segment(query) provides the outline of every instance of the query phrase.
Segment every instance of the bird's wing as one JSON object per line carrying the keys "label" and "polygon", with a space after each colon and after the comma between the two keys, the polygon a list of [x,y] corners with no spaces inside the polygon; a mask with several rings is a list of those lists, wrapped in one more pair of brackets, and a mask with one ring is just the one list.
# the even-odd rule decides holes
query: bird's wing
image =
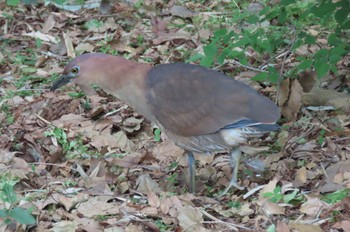
{"label": "bird's wing", "polygon": [[250,121],[254,124],[265,123],[274,123],[280,116],[277,106],[269,99],[259,94],[247,85],[229,78],[219,72],[195,65],[180,63],[170,64],[159,65],[151,69],[147,76],[146,83],[149,88],[147,99],[152,112],[163,127],[178,135],[185,136],[192,136],[208,134],[216,132],[223,128],[236,123],[242,120]]}

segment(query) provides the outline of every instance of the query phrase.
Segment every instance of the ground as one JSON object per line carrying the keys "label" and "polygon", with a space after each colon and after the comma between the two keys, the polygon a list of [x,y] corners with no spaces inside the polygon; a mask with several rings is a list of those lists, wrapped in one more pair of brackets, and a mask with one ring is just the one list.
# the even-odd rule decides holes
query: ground
{"label": "ground", "polygon": [[[232,189],[230,193],[219,198],[218,194],[228,185],[231,171],[226,153],[206,156],[196,154],[197,164],[197,194],[188,193],[187,161],[183,150],[176,146],[139,114],[118,100],[98,89],[94,95],[86,96],[71,84],[55,92],[48,91],[53,81],[62,73],[65,64],[78,54],[85,52],[101,52],[120,55],[135,61],[154,64],[176,62],[190,62],[192,57],[203,52],[203,48],[220,23],[225,22],[224,10],[233,6],[223,0],[221,8],[214,2],[189,2],[177,5],[171,2],[145,1],[112,3],[105,1],[89,9],[81,9],[81,4],[76,5],[77,9],[62,9],[61,5],[49,4],[8,6],[5,2],[0,2],[1,47],[0,52],[1,101],[0,168],[1,188],[0,201],[1,231],[134,231],[342,231],[349,231],[350,225],[350,157],[349,82],[349,57],[345,56],[337,65],[343,78],[331,74],[319,81],[313,72],[305,72],[297,79],[286,79],[277,85],[250,80],[260,71],[231,61],[212,67],[250,85],[262,94],[277,102],[283,115],[279,123],[282,129],[242,146],[244,157],[240,166],[239,181],[244,190]],[[277,60],[278,65],[288,70],[296,62],[290,53]],[[296,53],[314,52],[313,46],[300,48]],[[255,54],[249,51],[250,60]]]}

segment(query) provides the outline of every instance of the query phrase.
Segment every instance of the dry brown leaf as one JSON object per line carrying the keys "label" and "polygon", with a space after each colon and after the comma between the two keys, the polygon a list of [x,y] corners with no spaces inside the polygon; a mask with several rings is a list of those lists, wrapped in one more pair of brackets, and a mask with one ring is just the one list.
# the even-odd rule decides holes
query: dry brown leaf
{"label": "dry brown leaf", "polygon": [[186,205],[188,206],[179,207],[177,208],[178,214],[177,218],[179,222],[180,227],[184,230],[193,231],[202,231],[202,229],[205,229],[200,225],[203,221],[203,216],[199,209]]}
{"label": "dry brown leaf", "polygon": [[53,226],[52,231],[55,232],[75,232],[77,227],[77,225],[75,221],[59,221],[61,222],[53,223]]}
{"label": "dry brown leaf", "polygon": [[88,196],[87,195],[82,193],[78,193],[78,194],[72,197],[70,197],[63,195],[57,195],[58,199],[56,199],[59,203],[63,205],[67,211],[69,211],[79,203],[85,202],[86,201]]}
{"label": "dry brown leaf", "polygon": [[337,229],[342,229],[343,231],[344,232],[350,232],[350,220],[345,220],[347,221],[342,221],[335,223],[333,227]]}
{"label": "dry brown leaf", "polygon": [[153,44],[154,45],[158,45],[168,41],[181,40],[191,40],[192,42],[192,35],[188,32],[184,30],[178,30],[174,32],[170,32],[159,35],[158,37],[152,40]]}
{"label": "dry brown leaf", "polygon": [[288,226],[285,222],[281,221],[279,221],[277,222],[276,231],[279,232],[290,232],[290,230]]}
{"label": "dry brown leaf", "polygon": [[45,42],[57,44],[59,42],[54,36],[48,35],[48,34],[37,31],[37,32],[24,33],[21,35],[26,36],[28,36],[33,38],[37,38]]}
{"label": "dry brown leaf", "polygon": [[172,142],[168,140],[160,143],[154,148],[152,153],[154,157],[162,163],[170,163],[171,161],[179,159],[182,155],[183,155],[184,151],[183,149],[177,146]]}
{"label": "dry brown leaf", "polygon": [[159,213],[157,208],[155,207],[146,207],[141,210],[142,213],[147,215],[150,216],[157,216]]}
{"label": "dry brown leaf", "polygon": [[158,196],[153,192],[149,192],[147,193],[148,201],[149,205],[157,208],[160,207],[160,200]]}
{"label": "dry brown leaf", "polygon": [[72,40],[68,34],[64,32],[63,33],[63,38],[64,40],[67,53],[67,55],[71,58],[75,58],[76,56],[74,49]]}
{"label": "dry brown leaf", "polygon": [[281,206],[275,203],[267,201],[265,201],[262,206],[261,206],[264,211],[267,215],[281,215],[285,214],[285,208],[284,208]]}
{"label": "dry brown leaf", "polygon": [[316,225],[306,224],[290,223],[289,222],[289,226],[291,229],[295,229],[299,232],[324,232],[320,226]]}
{"label": "dry brown leaf", "polygon": [[[328,167],[326,170],[327,176],[326,174],[327,180],[326,178],[327,183],[320,187],[320,191],[323,192],[331,192],[344,188],[347,184],[348,186],[348,181],[343,178],[344,182],[340,184],[339,181],[339,175],[337,174],[341,174],[342,176],[346,173],[350,172],[350,160],[345,160],[347,161],[339,162]],[[335,182],[335,177],[337,177],[337,179],[338,183]]]}
{"label": "dry brown leaf", "polygon": [[302,99],[303,89],[298,80],[293,80],[291,87],[289,98],[287,102],[283,107],[282,105],[282,115],[291,121],[296,119],[297,115],[300,111],[300,110],[302,103]]}
{"label": "dry brown leaf", "polygon": [[89,197],[88,201],[81,203],[77,209],[77,211],[86,217],[90,218],[95,217],[99,215],[115,215],[119,214],[119,208],[118,203],[114,202],[113,201],[109,202],[112,198],[107,196],[97,196],[95,197]]}
{"label": "dry brown leaf", "polygon": [[50,14],[45,21],[45,22],[41,31],[46,34],[47,33],[52,29],[53,29],[56,23],[55,19],[54,18],[53,14]]}
{"label": "dry brown leaf", "polygon": [[283,106],[287,101],[289,97],[290,89],[290,79],[288,78],[284,80],[283,80],[280,85],[279,88],[278,100],[278,104],[279,106]]}
{"label": "dry brown leaf", "polygon": [[75,47],[75,51],[77,51],[79,53],[89,52],[93,52],[95,47],[89,43],[80,43]]}
{"label": "dry brown leaf", "polygon": [[259,201],[264,201],[267,199],[264,196],[265,193],[273,192],[276,187],[276,186],[278,182],[277,178],[275,177],[273,180],[269,181],[269,183],[265,185],[263,189],[259,192]]}
{"label": "dry brown leaf", "polygon": [[173,16],[177,16],[183,18],[190,18],[194,16],[192,15],[196,14],[187,8],[183,6],[177,6],[175,5],[170,8],[170,12]]}
{"label": "dry brown leaf", "polygon": [[297,170],[294,182],[293,181],[293,186],[295,187],[299,187],[303,185],[307,182],[307,170],[305,166],[302,167],[298,170]]}
{"label": "dry brown leaf", "polygon": [[317,75],[315,71],[306,71],[299,74],[299,79],[298,77],[299,82],[303,88],[303,91],[306,92],[310,92],[311,90],[314,86],[316,82]]}
{"label": "dry brown leaf", "polygon": [[104,231],[102,225],[97,221],[93,219],[88,218],[84,218],[76,217],[75,219],[75,223],[76,221],[78,225],[78,230],[81,231],[91,232]]}
{"label": "dry brown leaf", "polygon": [[330,205],[322,201],[318,198],[314,197],[310,197],[306,196],[307,200],[305,203],[303,203],[300,209],[300,212],[304,213],[312,217],[316,217],[319,213],[320,212],[329,209]]}
{"label": "dry brown leaf", "polygon": [[168,214],[169,210],[172,206],[171,200],[168,198],[164,199],[163,199],[160,205],[160,209],[163,214]]}
{"label": "dry brown leaf", "polygon": [[137,191],[144,193],[151,192],[158,193],[160,190],[159,184],[154,180],[151,178],[149,174],[143,174],[139,176],[137,180]]}

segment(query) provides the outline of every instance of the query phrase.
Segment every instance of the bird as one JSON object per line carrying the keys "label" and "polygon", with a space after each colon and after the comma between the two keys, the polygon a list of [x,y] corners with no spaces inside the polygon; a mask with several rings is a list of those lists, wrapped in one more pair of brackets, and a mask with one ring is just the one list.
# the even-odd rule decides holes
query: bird
{"label": "bird", "polygon": [[232,175],[229,184],[220,195],[224,195],[233,187],[245,189],[236,182],[241,154],[240,145],[247,143],[251,138],[260,137],[265,134],[279,129],[277,121],[280,117],[279,107],[272,101],[244,83],[233,79],[220,72],[196,64],[180,63],[169,63],[152,66],[151,64],[134,62],[123,57],[100,53],[85,53],[75,58],[67,64],[61,76],[52,85],[49,90],[53,91],[70,82],[74,82],[87,94],[93,94],[93,87],[97,86],[107,93],[116,97],[142,115],[162,131],[171,140],[178,146],[184,149],[187,153],[189,170],[189,191],[195,194],[195,159],[193,153],[206,154],[214,154],[224,152],[229,152]]}

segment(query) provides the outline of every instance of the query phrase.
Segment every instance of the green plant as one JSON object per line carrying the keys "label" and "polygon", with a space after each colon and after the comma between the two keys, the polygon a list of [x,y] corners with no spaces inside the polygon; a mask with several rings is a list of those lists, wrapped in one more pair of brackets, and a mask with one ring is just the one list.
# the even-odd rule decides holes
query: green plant
{"label": "green plant", "polygon": [[303,201],[303,199],[302,195],[298,194],[298,190],[294,190],[290,193],[286,194],[281,192],[282,188],[280,186],[276,186],[273,192],[268,192],[263,194],[263,196],[269,200],[269,201],[274,203],[278,203],[282,202],[288,204],[299,203]]}
{"label": "green plant", "polygon": [[161,133],[160,129],[156,128],[153,132],[154,136],[154,140],[157,142],[160,142],[161,138]]}
{"label": "green plant", "polygon": [[171,228],[160,219],[157,219],[155,222],[155,224],[158,228],[160,231],[169,231],[170,229]]}
{"label": "green plant", "polygon": [[17,6],[20,2],[20,0],[6,0],[6,4],[10,6]]}
{"label": "green plant", "polygon": [[1,185],[1,189],[0,198],[3,202],[9,203],[7,207],[3,209],[0,209],[0,218],[3,218],[5,223],[9,223],[13,220],[14,220],[21,224],[35,224],[36,222],[35,218],[30,214],[30,212],[20,207],[16,206],[19,202],[13,188],[14,184],[14,183],[9,182],[5,182],[5,183]]}
{"label": "green plant", "polygon": [[[350,4],[349,0],[331,1],[333,0],[310,1],[282,0],[280,4],[263,7],[257,15],[246,10],[233,9],[232,14],[224,19],[217,17],[209,20],[207,26],[212,28],[214,24],[221,28],[215,31],[214,34],[203,48],[204,54],[197,54],[191,57],[188,61],[194,61],[199,60],[201,65],[210,67],[216,64],[223,65],[226,59],[231,61],[239,66],[261,72],[252,80],[261,81],[268,81],[272,83],[278,83],[281,77],[291,77],[300,72],[315,69],[319,77],[322,77],[329,72],[337,73],[337,69],[336,64],[350,51],[349,38],[350,18],[349,20]],[[273,64],[279,54],[293,54],[298,63],[287,71],[283,70],[278,70],[274,64]],[[304,55],[297,53],[297,49],[307,49],[302,46],[315,46],[315,52]],[[241,26],[235,28],[235,30],[228,30],[221,25],[228,25],[228,23]],[[324,46],[319,46],[318,39],[327,39],[327,44]],[[254,57],[249,60],[245,53],[254,53]]]}
{"label": "green plant", "polygon": [[240,202],[234,201],[230,201],[227,203],[229,208],[237,208],[237,209],[241,208],[241,204],[242,205]]}
{"label": "green plant", "polygon": [[65,129],[54,127],[56,128],[50,128],[49,131],[44,132],[45,137],[51,137],[55,138],[60,145],[61,145],[63,150],[66,154],[68,158],[73,158],[77,156],[78,155],[84,155],[88,152],[88,147],[84,145],[79,137],[76,140],[68,141],[67,136],[64,130]]}
{"label": "green plant", "polygon": [[169,183],[173,185],[173,186],[178,184],[178,174],[176,173],[174,173],[170,175],[166,178]]}
{"label": "green plant", "polygon": [[322,197],[322,200],[326,202],[331,204],[335,204],[335,203],[339,202],[344,199],[344,198],[349,196],[350,190],[349,188],[345,188],[347,189],[342,189],[334,192],[332,193],[327,194]]}

